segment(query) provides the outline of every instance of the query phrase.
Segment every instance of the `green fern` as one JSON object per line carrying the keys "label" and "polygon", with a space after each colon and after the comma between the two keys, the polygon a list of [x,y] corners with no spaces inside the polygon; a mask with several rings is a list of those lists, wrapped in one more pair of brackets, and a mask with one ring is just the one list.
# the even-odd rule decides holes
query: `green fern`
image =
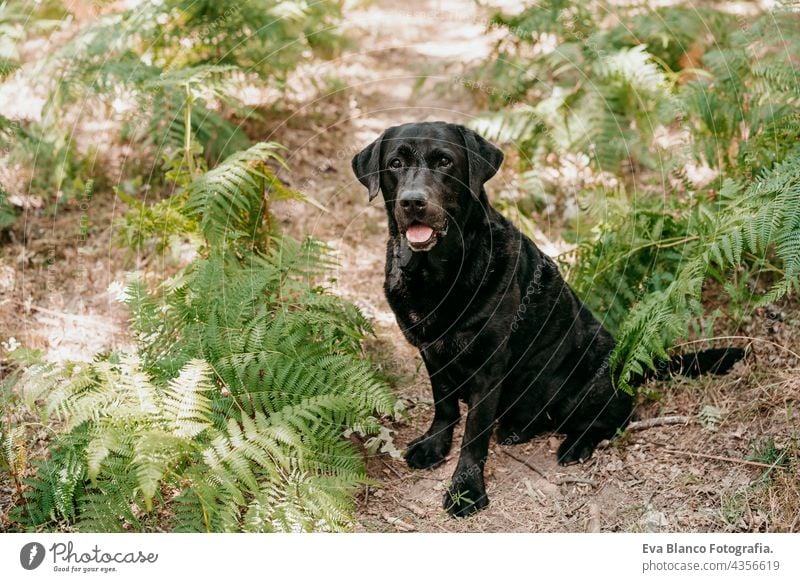
{"label": "green fern", "polygon": [[[537,168],[544,164],[545,158],[567,151],[588,152],[599,169],[616,171],[628,160],[653,165],[647,147],[656,127],[675,108],[669,90],[672,83],[644,44],[629,45],[604,33],[599,25],[605,15],[602,4],[586,5],[568,0],[552,0],[531,6],[516,16],[494,15],[491,25],[506,27],[511,34],[498,44],[494,58],[475,72],[481,83],[491,87],[490,95],[495,98],[500,97],[515,104],[509,111],[487,114],[472,125],[490,139],[514,143],[523,155],[526,167]],[[550,41],[548,34],[556,36],[558,43],[554,50],[542,46]],[[518,53],[530,54],[530,47],[536,56],[522,58]]]}
{"label": "green fern", "polygon": [[177,191],[158,209],[134,201],[129,220],[142,228],[140,238],[155,235],[143,229],[159,225],[161,208],[181,218],[179,225],[202,239],[197,259],[151,292],[141,280],[132,280],[126,295],[137,345],[136,355],[114,354],[91,363],[41,364],[29,368],[17,384],[24,400],[66,433],[53,442],[51,459],[41,466],[27,493],[28,504],[16,519],[29,527],[59,523],[79,529],[125,530],[250,531],[340,530],[351,525],[352,494],[366,479],[362,454],[342,435],[349,430],[365,435],[380,431],[376,416],[396,413],[396,399],[363,356],[360,342],[372,329],[355,307],[327,293],[318,281],[333,263],[325,246],[310,238],[298,243],[274,229],[269,205],[278,198],[302,198],[279,183],[267,162],[282,164],[275,145],[264,143],[234,155],[215,168],[195,177],[182,171],[175,173]]}
{"label": "green fern", "polygon": [[[272,142],[260,142],[246,150],[233,154],[216,167],[196,176],[187,170],[182,157],[180,169],[167,174],[181,187],[168,198],[150,206],[117,188],[116,194],[133,208],[124,220],[121,236],[126,242],[140,248],[149,240],[157,239],[159,247],[163,248],[173,236],[198,235],[210,245],[221,248],[242,243],[264,249],[275,229],[271,217],[270,205],[278,201],[290,199],[304,201],[322,208],[317,202],[283,185],[270,165],[286,167],[281,155],[282,146]],[[193,158],[194,154],[190,152],[187,157]]]}
{"label": "green fern", "polygon": [[[582,208],[581,219],[568,234],[576,248],[559,258],[575,290],[618,339],[611,361],[623,387],[660,359],[706,315],[702,302],[704,286],[712,279],[731,293],[731,307],[772,301],[798,289],[800,278],[800,200],[797,193],[800,157],[797,108],[800,90],[792,49],[800,48],[800,18],[783,5],[744,24],[720,9],[681,3],[663,8],[579,3],[568,0],[551,0],[529,7],[514,16],[495,15],[491,24],[505,27],[511,33],[498,43],[494,57],[475,74],[493,87],[492,95],[513,96],[514,106],[485,114],[474,125],[488,137],[513,144],[520,151],[525,178],[520,183],[527,195],[514,210],[523,213],[536,206],[528,201],[576,199]],[[544,177],[562,158],[589,154],[592,179],[600,184],[614,182],[614,187],[587,186],[577,193],[561,191]],[[708,166],[717,175],[701,186],[692,182],[686,168],[690,163]],[[655,135],[683,132],[683,146],[659,144]],[[748,290],[748,280],[772,286],[759,298]],[[606,25],[607,14],[613,13],[616,24]]]}
{"label": "green fern", "polygon": [[[246,137],[237,124],[228,121],[207,105],[212,99],[220,100],[243,118],[250,114],[231,94],[231,89],[246,76],[281,86],[289,73],[313,50],[332,54],[342,42],[332,27],[342,17],[339,2],[314,3],[261,0],[234,5],[203,1],[167,0],[143,4],[125,11],[104,15],[84,27],[64,46],[58,49],[42,66],[57,72],[58,89],[53,95],[55,106],[60,107],[68,101],[117,94],[122,86],[133,93],[136,104],[131,120],[131,131],[152,141],[160,148],[166,145],[180,146],[185,132],[193,131],[210,160],[215,162],[248,145]],[[188,96],[192,100],[195,112],[188,126],[182,113]],[[148,116],[144,133],[140,123],[144,115]]]}
{"label": "green fern", "polygon": [[720,273],[732,273],[746,261],[745,251],[762,258],[772,251],[784,268],[780,276],[769,291],[759,299],[760,304],[772,302],[791,292],[800,290],[800,156],[781,163],[748,186],[739,196],[741,186],[729,180],[724,187],[722,208],[715,214],[686,225],[689,236],[680,252],[680,264],[673,281],[665,290],[651,293],[632,306],[617,335],[618,344],[612,359],[614,366],[619,368],[621,385],[626,388],[632,376],[643,372],[644,366],[653,367],[653,358],[666,356],[666,348],[679,338],[687,335],[690,321],[704,312],[700,302],[703,285],[713,267]]}
{"label": "green fern", "polygon": [[[82,371],[68,365],[54,369],[56,380],[47,390],[22,391],[28,401],[34,396],[45,410],[63,410],[66,433],[51,445],[51,458],[38,464],[37,478],[31,481],[21,522],[33,525],[63,520],[80,529],[111,531],[150,529],[158,524],[150,515],[156,503],[166,510],[176,503],[177,528],[231,531],[248,530],[339,529],[348,525],[351,506],[348,494],[366,479],[361,456],[341,435],[346,428],[361,430],[376,425],[370,418],[375,408],[391,414],[394,402],[384,388],[360,399],[338,393],[348,386],[332,385],[312,396],[302,396],[267,413],[242,410],[244,396],[223,396],[224,385],[214,378],[211,365],[202,360],[190,360],[173,380],[160,387],[154,384],[135,358],[125,357],[117,363],[101,361],[88,365],[96,381],[81,392],[72,388]],[[87,410],[102,401],[104,406],[93,415]],[[255,525],[255,512],[270,525]],[[71,429],[73,414],[85,420]],[[40,369],[30,369],[28,380],[38,377]],[[165,496],[165,490],[178,490],[180,495]],[[281,500],[269,506],[265,502],[269,499]],[[23,386],[40,386],[35,380]],[[281,387],[291,391],[289,382]]]}
{"label": "green fern", "polygon": [[[16,46],[30,34],[40,34],[63,24],[70,17],[62,3],[49,0],[35,3],[8,0],[0,3],[0,78],[19,68],[20,77],[49,93],[38,122],[22,124],[10,156],[14,161],[33,168],[30,191],[42,195],[57,193],[70,197],[81,194],[90,177],[97,178],[96,151],[77,151],[73,132],[82,130],[82,115],[99,109],[120,125],[120,138],[137,149],[142,162],[183,149],[190,140],[199,143],[206,160],[212,167],[227,157],[252,145],[243,128],[243,120],[259,120],[258,112],[241,101],[239,89],[245,84],[285,89],[288,75],[315,53],[333,57],[345,42],[336,25],[342,17],[342,3],[274,0],[259,0],[232,5],[217,2],[174,0],[140,3],[133,7],[109,6],[36,62],[22,63]],[[163,176],[156,171],[147,184],[158,187]],[[65,33],[75,27],[64,26]]]}

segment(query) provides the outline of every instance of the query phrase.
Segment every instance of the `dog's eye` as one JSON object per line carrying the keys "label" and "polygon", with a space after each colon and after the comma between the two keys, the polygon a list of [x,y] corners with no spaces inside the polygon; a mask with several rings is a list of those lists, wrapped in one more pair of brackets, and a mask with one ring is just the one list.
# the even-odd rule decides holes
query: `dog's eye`
{"label": "dog's eye", "polygon": [[398,158],[393,158],[389,163],[389,167],[393,169],[398,169],[402,167],[403,165],[402,161]]}
{"label": "dog's eye", "polygon": [[443,156],[438,160],[437,165],[442,168],[447,168],[451,166],[453,162],[450,158]]}

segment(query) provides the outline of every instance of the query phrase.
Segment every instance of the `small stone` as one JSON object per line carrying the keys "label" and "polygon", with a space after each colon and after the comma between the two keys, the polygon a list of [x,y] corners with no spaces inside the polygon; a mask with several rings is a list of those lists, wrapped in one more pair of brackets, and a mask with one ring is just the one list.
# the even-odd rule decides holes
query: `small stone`
{"label": "small stone", "polygon": [[641,518],[640,522],[646,532],[656,532],[663,531],[669,524],[667,517],[663,512],[653,510],[649,510]]}

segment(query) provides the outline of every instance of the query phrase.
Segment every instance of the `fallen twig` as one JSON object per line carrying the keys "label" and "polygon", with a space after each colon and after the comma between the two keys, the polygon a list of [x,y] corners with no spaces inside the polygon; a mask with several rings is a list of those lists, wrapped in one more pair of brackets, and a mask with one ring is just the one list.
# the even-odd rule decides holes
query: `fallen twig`
{"label": "fallen twig", "polygon": [[403,479],[404,477],[402,473],[401,473],[390,464],[383,459],[382,457],[378,457],[382,463],[398,477],[398,478]]}
{"label": "fallen twig", "polygon": [[427,515],[424,509],[413,503],[405,503],[401,501],[395,496],[393,496],[394,501],[400,506],[409,511],[419,518],[423,518]]}
{"label": "fallen twig", "polygon": [[596,533],[601,531],[601,517],[599,505],[595,502],[589,503],[589,518],[587,524],[587,532],[592,533]]}
{"label": "fallen twig", "polygon": [[414,532],[418,529],[413,525],[408,523],[397,517],[391,515],[385,512],[383,515],[384,520],[396,529],[400,531],[407,532]]}
{"label": "fallen twig", "polygon": [[670,416],[658,417],[629,423],[626,430],[631,432],[645,430],[659,426],[674,425],[680,424],[685,425],[690,422],[690,418],[686,416],[677,416]]}
{"label": "fallen twig", "polygon": [[567,517],[571,517],[573,515],[582,508],[588,503],[590,502],[590,499],[586,499],[574,507],[570,509],[571,508],[567,508],[564,513]]}
{"label": "fallen twig", "polygon": [[547,476],[544,471],[528,461],[519,457],[508,451],[504,449],[500,449],[503,453],[507,455],[516,461],[524,465],[538,474],[543,478],[547,480]]}
{"label": "fallen twig", "polygon": [[575,476],[569,475],[564,475],[556,478],[555,484],[559,485],[573,483],[585,484],[593,486],[597,486],[597,482],[593,479],[586,477]]}

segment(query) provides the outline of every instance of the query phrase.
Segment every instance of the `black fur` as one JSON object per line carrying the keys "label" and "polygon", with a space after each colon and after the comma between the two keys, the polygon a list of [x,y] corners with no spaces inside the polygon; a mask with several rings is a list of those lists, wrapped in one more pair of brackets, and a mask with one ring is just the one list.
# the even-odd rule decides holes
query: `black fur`
{"label": "black fur", "polygon": [[[615,341],[562,279],[555,263],[489,204],[483,184],[497,172],[503,158],[501,151],[468,128],[441,122],[408,124],[387,129],[381,137],[354,157],[352,165],[357,178],[369,189],[370,200],[382,190],[389,224],[384,291],[406,338],[420,350],[432,384],[436,412],[429,430],[407,446],[406,461],[413,468],[431,468],[443,462],[451,447],[453,430],[460,419],[459,398],[469,405],[460,457],[443,505],[452,516],[465,516],[489,504],[482,473],[495,423],[500,444],[519,444],[546,430],[567,435],[558,451],[558,462],[566,464],[587,459],[601,440],[611,437],[628,422],[634,402],[631,396],[613,387],[608,359]],[[412,225],[426,225],[433,233],[428,241],[411,243],[405,235]],[[685,361],[690,368],[699,362]]]}

